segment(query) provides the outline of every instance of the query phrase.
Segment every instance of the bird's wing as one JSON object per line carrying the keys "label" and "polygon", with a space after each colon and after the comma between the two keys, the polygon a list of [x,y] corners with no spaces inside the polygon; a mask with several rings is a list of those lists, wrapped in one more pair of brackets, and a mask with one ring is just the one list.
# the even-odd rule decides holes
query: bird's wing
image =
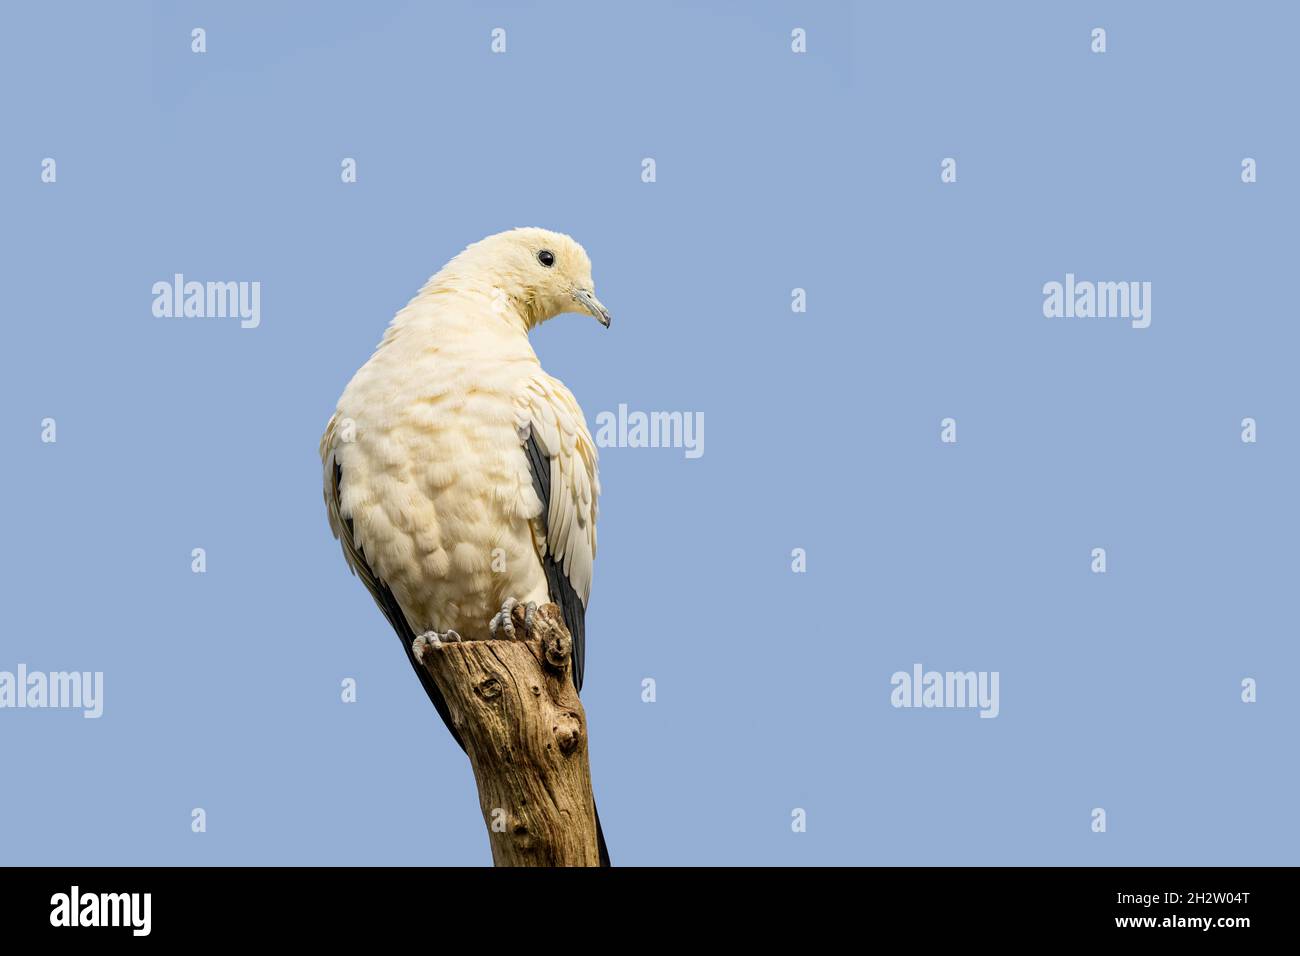
{"label": "bird's wing", "polygon": [[542,505],[541,514],[536,518],[534,540],[546,575],[550,597],[560,608],[573,640],[572,664],[575,689],[581,690],[585,659],[585,611],[590,592],[596,544],[596,524],[599,490],[596,449],[576,400],[561,382],[540,373],[527,381],[516,395],[516,423],[532,477],[533,487]]}
{"label": "bird's wing", "polygon": [[324,494],[331,530],[341,542],[347,564],[362,581],[402,642],[406,654],[436,710],[460,747],[466,749],[453,725],[448,705],[433,679],[422,664],[415,659],[412,646],[416,636],[391,590],[371,569],[354,537],[352,520],[343,515],[341,508],[341,489],[345,477],[333,451],[337,425],[337,416],[330,421],[322,440],[320,450],[324,465]]}

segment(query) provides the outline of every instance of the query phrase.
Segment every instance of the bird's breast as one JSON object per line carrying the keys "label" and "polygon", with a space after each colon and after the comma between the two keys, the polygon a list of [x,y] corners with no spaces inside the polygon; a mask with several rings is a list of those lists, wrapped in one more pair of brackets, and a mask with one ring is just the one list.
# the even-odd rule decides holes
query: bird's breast
{"label": "bird's breast", "polygon": [[377,576],[390,586],[415,630],[455,628],[466,637],[486,636],[486,623],[507,595],[525,599],[546,585],[534,544],[531,520],[540,510],[515,422],[514,395],[525,368],[511,369],[512,362],[491,364],[462,350],[414,355],[405,363],[383,362],[349,386],[338,411],[353,420],[352,441],[340,446],[336,455],[342,468],[341,511],[352,518],[354,537]]}

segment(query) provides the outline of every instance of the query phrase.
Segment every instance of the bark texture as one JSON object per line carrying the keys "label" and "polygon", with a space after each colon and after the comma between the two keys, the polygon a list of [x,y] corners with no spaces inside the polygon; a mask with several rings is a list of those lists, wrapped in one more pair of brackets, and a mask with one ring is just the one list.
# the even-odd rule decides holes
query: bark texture
{"label": "bark texture", "polygon": [[[496,866],[599,866],[599,860],[584,711],[571,678],[571,638],[558,607],[549,603],[536,609],[531,634],[524,640],[494,640],[425,644],[420,659],[448,702],[454,725],[466,747],[471,762]],[[524,634],[524,609],[520,606],[513,615],[518,634]]]}

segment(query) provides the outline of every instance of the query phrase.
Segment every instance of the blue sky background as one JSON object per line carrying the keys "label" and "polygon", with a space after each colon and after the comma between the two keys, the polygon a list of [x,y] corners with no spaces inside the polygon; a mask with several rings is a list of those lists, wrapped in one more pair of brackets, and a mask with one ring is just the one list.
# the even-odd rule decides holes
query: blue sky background
{"label": "blue sky background", "polygon": [[[0,33],[0,196],[8,339],[0,385],[8,541],[0,670],[103,670],[106,713],[0,710],[0,864],[486,864],[490,858],[468,764],[432,712],[393,635],[328,535],[316,443],[338,395],[398,308],[465,243],[516,224],[566,230],[586,245],[614,328],[563,316],[533,336],[543,363],[586,408],[702,411],[707,421],[702,459],[669,449],[603,449],[600,535],[584,688],[596,793],[616,864],[1276,864],[1297,862],[1296,447],[1297,8],[1292,4],[230,3],[9,4]],[[889,677],[912,666],[1001,672],[1001,716],[891,708]],[[151,286],[178,271],[193,279],[262,282],[262,325],[153,318]],[[1041,287],[1065,277],[1152,282],[1152,325],[1043,318]],[[1091,548],[1108,549],[1108,574],[1089,573]],[[958,159],[958,183],[939,183],[940,160]],[[945,416],[958,419],[958,444],[938,442]],[[340,183],[341,158],[357,158],[359,182]],[[807,29],[808,54],[790,53],[791,28]],[[339,703],[342,678],[358,680],[358,703]],[[1259,161],[1259,183],[1239,181],[1244,156]],[[1258,419],[1258,444],[1239,441],[1244,416]],[[1108,29],[1108,53],[1089,52],[1094,26]],[[58,444],[39,442],[44,417],[58,419]],[[1242,678],[1259,681],[1259,703],[1240,702]],[[509,52],[490,54],[489,33],[505,27]],[[807,288],[808,313],[791,314],[792,288]],[[808,550],[807,574],[790,573],[793,547]],[[207,54],[189,52],[194,26],[207,29]],[[208,573],[190,573],[193,547],[207,549]],[[1091,832],[1091,808],[1107,809],[1108,833]],[[39,181],[45,156],[58,160],[57,184]],[[207,810],[208,832],[190,832],[191,808]],[[792,808],[807,809],[808,832],[791,833]],[[658,703],[641,702],[642,678],[657,680]],[[658,182],[640,182],[645,156],[657,159]]]}

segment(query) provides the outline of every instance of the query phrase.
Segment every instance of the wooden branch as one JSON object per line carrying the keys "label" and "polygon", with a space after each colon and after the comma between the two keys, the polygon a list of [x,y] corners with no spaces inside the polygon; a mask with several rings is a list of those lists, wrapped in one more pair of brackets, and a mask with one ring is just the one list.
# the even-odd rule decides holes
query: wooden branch
{"label": "wooden branch", "polygon": [[[530,639],[430,643],[417,639],[418,656],[448,702],[454,725],[470,757],[496,866],[599,866],[599,860],[584,711],[571,678],[571,638],[558,607],[548,603],[536,609]],[[524,608],[517,607],[513,617],[518,634],[524,634]]]}

